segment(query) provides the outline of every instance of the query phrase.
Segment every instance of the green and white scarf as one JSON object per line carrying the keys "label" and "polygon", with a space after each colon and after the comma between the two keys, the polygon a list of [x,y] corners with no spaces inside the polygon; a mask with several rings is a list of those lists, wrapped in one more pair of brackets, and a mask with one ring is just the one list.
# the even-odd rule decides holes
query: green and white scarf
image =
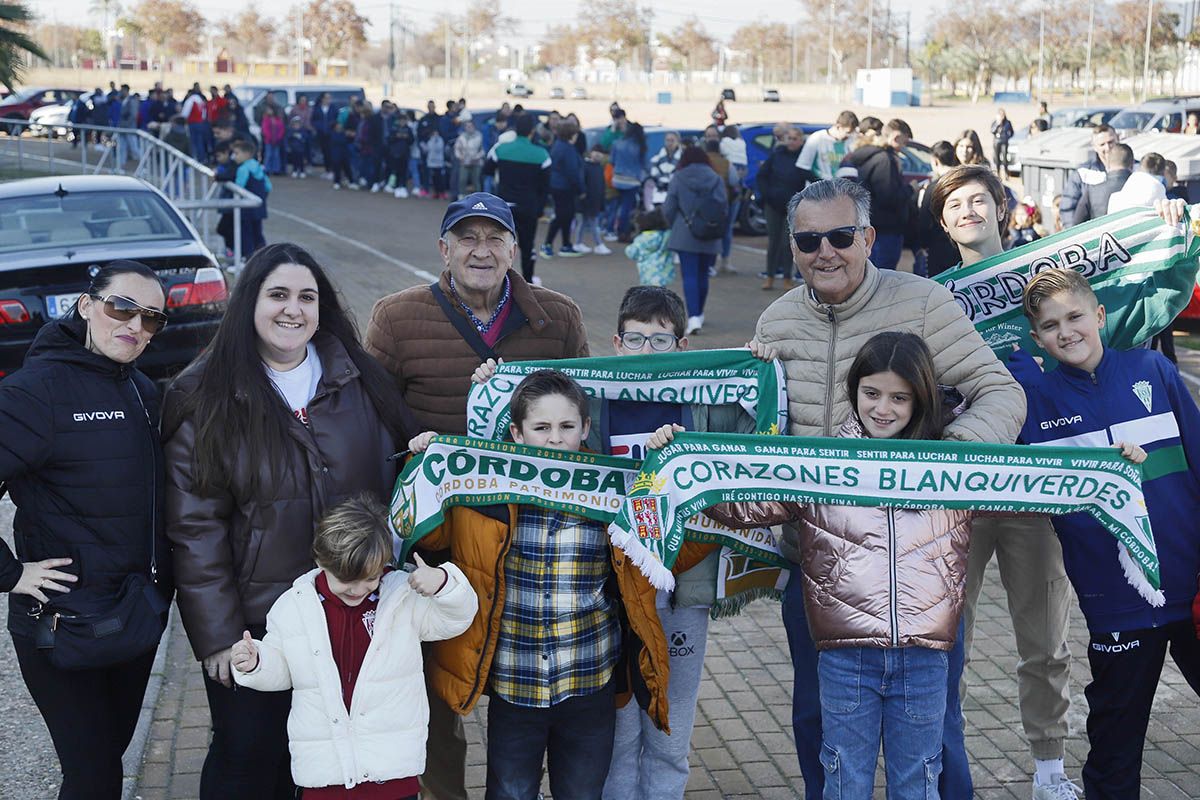
{"label": "green and white scarf", "polygon": [[[1111,449],[1038,447],[954,442],[855,440],[683,433],[664,449],[650,452],[610,532],[610,537],[659,589],[673,587],[671,569],[685,536],[684,521],[703,509],[725,501],[783,501],[913,509],[952,508],[1034,514],[1090,513],[1121,542],[1152,588],[1159,588],[1159,563],[1141,488],[1142,470]],[[1162,604],[1161,594],[1144,591],[1150,603]]]}
{"label": "green and white scarf", "polygon": [[[453,436],[438,436],[424,453],[409,461],[396,483],[390,506],[392,525],[405,544],[405,555],[414,543],[444,522],[444,509],[455,505],[477,506],[516,503],[574,514],[607,524],[615,519],[640,470],[640,462],[625,458],[541,448],[512,443]],[[776,536],[769,530],[731,530],[701,515],[685,523],[689,539],[709,543],[719,543],[774,567],[784,567],[788,562],[780,555]]]}
{"label": "green and white scarf", "polygon": [[778,362],[766,363],[754,357],[745,349],[724,349],[635,356],[588,358],[502,363],[490,381],[472,386],[467,405],[467,435],[474,437],[499,440],[506,436],[511,419],[509,401],[516,387],[527,374],[540,369],[552,369],[562,372],[577,381],[588,395],[613,400],[709,405],[739,403],[756,421],[756,429],[762,433],[773,433],[786,429],[786,388],[782,367]]}
{"label": "green and white scarf", "polygon": [[1022,293],[1030,278],[1047,268],[1073,268],[1085,276],[1108,313],[1103,337],[1109,346],[1121,350],[1135,347],[1165,329],[1189,303],[1196,282],[1200,241],[1196,235],[1200,220],[1191,221],[1194,208],[1188,209],[1182,226],[1169,226],[1152,210],[1137,207],[1099,218],[976,263],[937,275],[934,279],[947,287],[991,349],[1004,359],[1016,345],[1037,355],[1046,355],[1030,338],[1028,322],[1022,312]]}

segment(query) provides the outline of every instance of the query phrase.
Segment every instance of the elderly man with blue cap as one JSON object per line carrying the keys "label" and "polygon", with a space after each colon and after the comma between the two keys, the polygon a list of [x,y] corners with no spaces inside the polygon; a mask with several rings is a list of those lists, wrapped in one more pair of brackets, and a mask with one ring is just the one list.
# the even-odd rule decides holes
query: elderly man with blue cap
{"label": "elderly man with blue cap", "polygon": [[[478,192],[450,204],[443,217],[438,245],[445,268],[436,283],[409,288],[382,298],[375,304],[366,334],[366,348],[394,376],[421,429],[448,434],[466,434],[466,401],[475,369],[489,358],[514,361],[588,356],[588,341],[580,310],[571,298],[543,287],[530,285],[512,268],[518,253],[515,222],[509,204],[493,194]],[[436,694],[430,691],[430,725],[423,788],[439,800],[468,800],[465,785],[466,744],[461,720]]]}

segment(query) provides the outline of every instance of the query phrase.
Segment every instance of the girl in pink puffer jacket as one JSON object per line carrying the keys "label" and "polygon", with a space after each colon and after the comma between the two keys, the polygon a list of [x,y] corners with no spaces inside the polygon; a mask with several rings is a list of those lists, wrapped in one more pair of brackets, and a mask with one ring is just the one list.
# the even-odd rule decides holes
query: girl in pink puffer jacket
{"label": "girl in pink puffer jacket", "polygon": [[[800,530],[803,562],[792,578],[802,581],[809,625],[820,656],[818,670],[826,789],[841,788],[835,796],[852,800],[872,798],[876,763],[882,738],[889,798],[900,800],[936,796],[950,683],[948,651],[953,648],[962,610],[971,517],[970,510],[915,510],[774,502],[741,502],[717,505],[704,512],[729,526],[740,528],[795,522]],[[913,333],[885,332],[871,338],[859,352],[847,375],[847,389],[854,411],[839,430],[839,436],[941,440],[945,414],[929,348]],[[663,426],[648,441],[648,447],[662,447],[680,426]],[[945,727],[962,739],[961,711],[952,709],[958,722]]]}

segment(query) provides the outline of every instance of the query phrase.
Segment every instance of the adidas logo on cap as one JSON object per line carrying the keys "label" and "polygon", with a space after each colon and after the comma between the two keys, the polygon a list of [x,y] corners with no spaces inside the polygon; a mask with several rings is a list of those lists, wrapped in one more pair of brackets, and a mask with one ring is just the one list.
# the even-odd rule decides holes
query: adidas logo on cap
{"label": "adidas logo on cap", "polygon": [[473,207],[472,205],[472,210],[487,210],[487,206],[481,201],[478,201]]}

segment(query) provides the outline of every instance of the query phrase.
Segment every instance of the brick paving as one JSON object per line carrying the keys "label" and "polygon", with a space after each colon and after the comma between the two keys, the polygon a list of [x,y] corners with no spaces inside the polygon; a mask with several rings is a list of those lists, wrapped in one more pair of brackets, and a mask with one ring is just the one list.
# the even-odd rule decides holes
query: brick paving
{"label": "brick paving", "polygon": [[[719,798],[797,798],[804,792],[790,730],[792,670],[777,602],[759,601],[737,618],[716,621],[711,626],[691,755],[691,771],[686,796],[690,800],[715,800]],[[1016,655],[1002,588],[994,563],[983,590],[975,639],[975,659],[968,668],[970,688],[966,704],[967,743],[979,800],[1029,798],[1031,762],[1020,723],[1015,675]],[[195,800],[208,736],[208,715],[200,671],[178,624],[174,622],[166,659],[166,681],[155,712],[136,795],[144,800]],[[1200,704],[1173,664],[1168,663],[1158,693],[1148,735],[1143,772],[1143,798],[1200,798]],[[1086,706],[1082,691],[1090,676],[1085,655],[1087,638],[1080,614],[1075,613],[1071,638],[1073,655],[1071,729],[1066,748],[1068,773],[1077,776],[1087,748],[1084,726]],[[482,797],[485,772],[485,701],[466,721],[468,741],[467,779],[471,797]]]}

